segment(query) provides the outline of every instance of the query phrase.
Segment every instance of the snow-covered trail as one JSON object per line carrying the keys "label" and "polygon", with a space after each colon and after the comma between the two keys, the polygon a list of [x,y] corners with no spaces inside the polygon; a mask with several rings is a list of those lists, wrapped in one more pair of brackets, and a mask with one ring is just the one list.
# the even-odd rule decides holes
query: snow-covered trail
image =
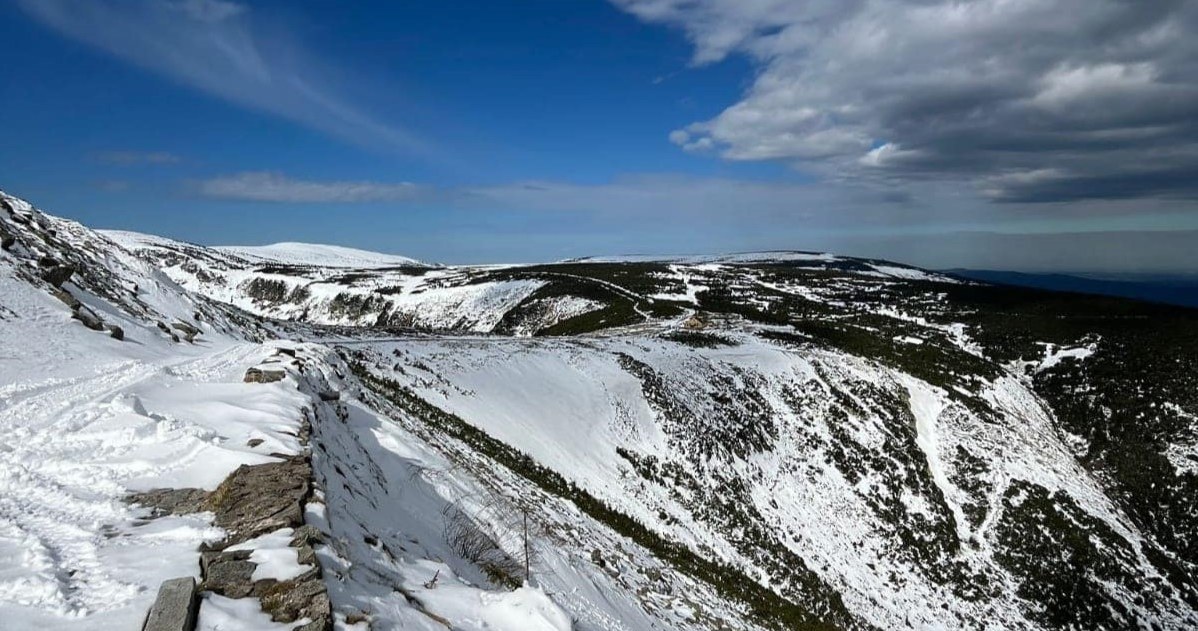
{"label": "snow-covered trail", "polygon": [[[297,422],[302,397],[292,389],[240,383],[244,370],[271,351],[263,345],[219,339],[208,347],[179,347],[183,352],[154,357],[155,353],[101,354],[77,358],[70,378],[49,378],[39,370],[23,375],[4,370],[7,382],[0,392],[0,432],[7,438],[0,446],[0,619],[22,628],[136,628],[162,579],[196,573],[197,543],[220,536],[205,515],[140,520],[144,511],[124,504],[123,497],[130,491],[159,487],[212,486],[239,464],[270,461],[269,452],[296,450],[284,428]],[[258,450],[247,448],[244,437],[253,433],[273,434],[264,419],[272,419],[280,432]]]}

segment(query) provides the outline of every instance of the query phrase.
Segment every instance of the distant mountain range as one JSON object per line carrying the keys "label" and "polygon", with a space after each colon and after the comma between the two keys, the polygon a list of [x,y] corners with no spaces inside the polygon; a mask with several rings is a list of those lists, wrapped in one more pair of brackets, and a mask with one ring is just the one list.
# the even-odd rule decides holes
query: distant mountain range
{"label": "distant mountain range", "polygon": [[1059,291],[1124,297],[1153,302],[1198,308],[1198,275],[1128,274],[1104,277],[1050,273],[1029,273],[989,270],[951,269],[944,272],[960,277],[992,283]]}

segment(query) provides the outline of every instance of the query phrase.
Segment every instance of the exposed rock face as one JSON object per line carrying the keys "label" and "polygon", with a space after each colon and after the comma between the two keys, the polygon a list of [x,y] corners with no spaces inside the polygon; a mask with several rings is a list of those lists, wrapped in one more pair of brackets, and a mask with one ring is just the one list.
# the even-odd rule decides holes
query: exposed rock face
{"label": "exposed rock face", "polygon": [[310,493],[311,468],[305,456],[293,456],[281,462],[253,466],[243,465],[233,472],[208,498],[206,507],[216,513],[215,524],[231,533],[224,546],[232,545],[283,528],[297,528],[303,525],[302,505]]}
{"label": "exposed rock face", "polygon": [[76,271],[74,267],[70,265],[64,265],[56,264],[42,271],[41,277],[54,287],[60,287],[72,277]]}
{"label": "exposed rock face", "polygon": [[310,631],[322,631],[331,628],[331,607],[328,595],[323,584],[318,577],[314,580],[301,577],[294,580],[281,582],[267,589],[261,598],[263,609],[271,614],[273,620],[280,622],[293,622],[302,618],[306,618],[313,621],[300,628]]}
{"label": "exposed rock face", "polygon": [[286,375],[285,371],[278,369],[273,369],[255,367],[248,369],[244,377],[244,382],[249,383],[271,383],[281,381]]}
{"label": "exposed rock face", "polygon": [[154,508],[156,515],[179,515],[200,512],[206,509],[208,493],[202,489],[190,488],[183,488],[179,489],[159,489],[128,495],[128,502]]}
{"label": "exposed rock face", "polygon": [[[240,466],[212,493],[199,489],[159,489],[128,496],[131,502],[154,508],[156,514],[181,514],[205,511],[215,512],[214,523],[230,533],[227,538],[202,550],[200,562],[203,581],[199,588],[230,598],[259,597],[263,608],[276,622],[291,622],[307,618],[310,622],[299,628],[309,631],[329,631],[332,627],[331,607],[313,546],[323,539],[317,527],[303,524],[303,507],[311,492],[312,469],[308,458],[302,454],[285,458],[282,462]],[[250,560],[252,550],[228,550],[235,545],[282,528],[294,528],[291,545],[296,551],[298,564],[311,566],[310,570],[292,580],[252,579],[256,564]]]}

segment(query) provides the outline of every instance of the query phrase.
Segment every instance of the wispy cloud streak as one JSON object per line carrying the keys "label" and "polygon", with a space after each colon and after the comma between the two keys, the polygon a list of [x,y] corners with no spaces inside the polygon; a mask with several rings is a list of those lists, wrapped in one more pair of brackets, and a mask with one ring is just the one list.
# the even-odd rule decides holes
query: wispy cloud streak
{"label": "wispy cloud streak", "polygon": [[200,195],[213,198],[248,201],[302,203],[354,203],[413,200],[429,191],[426,187],[407,182],[389,183],[362,181],[318,181],[295,179],[277,172],[246,172],[213,178],[196,183],[196,189]]}
{"label": "wispy cloud streak", "polygon": [[245,5],[225,0],[17,0],[18,5],[36,20],[73,39],[78,40],[176,82],[246,108],[281,117],[301,125],[354,143],[420,151],[423,145],[412,133],[375,119],[336,96],[335,91],[323,83],[316,69],[322,66],[314,55],[280,38],[267,37],[255,27],[252,11]]}

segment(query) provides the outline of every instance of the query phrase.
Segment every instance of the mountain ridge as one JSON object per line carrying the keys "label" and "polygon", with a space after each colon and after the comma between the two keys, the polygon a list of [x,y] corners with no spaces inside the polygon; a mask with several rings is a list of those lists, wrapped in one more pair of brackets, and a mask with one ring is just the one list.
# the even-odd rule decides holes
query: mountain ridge
{"label": "mountain ridge", "polygon": [[[378,628],[437,628],[420,608],[472,629],[500,620],[469,611],[425,583],[462,577],[468,599],[513,598],[522,544],[516,514],[533,522],[531,574],[549,600],[520,592],[549,610],[562,608],[574,629],[972,628],[1186,628],[1198,623],[1198,525],[1190,503],[1198,488],[1198,318],[1189,309],[959,281],[891,263],[805,254],[787,260],[597,261],[489,268],[346,269],[255,262],[228,252],[157,238],[122,244],[3,195],[0,332],[15,355],[1,364],[13,412],[0,411],[8,431],[30,433],[11,469],[31,468],[50,481],[71,469],[52,446],[64,423],[78,424],[97,437],[123,422],[151,428],[155,416],[231,449],[223,458],[248,458],[244,435],[202,424],[257,400],[227,383],[196,383],[301,344],[306,367],[269,392],[288,398],[296,378],[340,403],[313,399],[313,466],[326,510],[310,519],[338,542],[318,552],[338,620],[366,612]],[[104,386],[58,381],[97,363],[191,388],[232,393],[222,413],[199,415],[148,386],[118,386],[121,405],[110,406]],[[90,599],[103,583],[91,569],[59,591],[83,628],[97,616],[135,617],[136,592],[103,612]],[[59,288],[126,333],[122,341],[71,319],[72,308],[54,295]],[[495,544],[485,557],[450,546],[448,524],[466,524]],[[4,566],[56,586],[80,561],[70,554],[46,567]],[[59,621],[52,604],[19,605],[0,590],[0,611]],[[37,397],[58,401],[79,388],[82,417],[54,412]],[[52,541],[61,534],[44,522],[19,521],[23,534]],[[82,540],[107,555],[104,535],[81,520]],[[68,506],[89,506],[89,490],[65,484]],[[120,514],[114,529],[135,533],[137,513]],[[104,445],[88,467],[107,467],[116,447]],[[73,272],[58,288],[45,278],[65,263]],[[116,557],[112,571],[133,586],[137,580]],[[173,434],[137,429],[149,445]],[[129,481],[109,474],[114,493]],[[0,517],[21,516],[0,502]]]}

